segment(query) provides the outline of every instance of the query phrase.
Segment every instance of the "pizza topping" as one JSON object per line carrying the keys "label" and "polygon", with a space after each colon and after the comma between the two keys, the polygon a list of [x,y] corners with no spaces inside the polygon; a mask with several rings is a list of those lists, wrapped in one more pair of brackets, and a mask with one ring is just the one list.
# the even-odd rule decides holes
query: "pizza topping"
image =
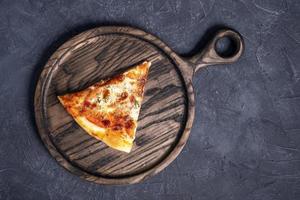
{"label": "pizza topping", "polygon": [[104,89],[103,94],[103,99],[107,99],[109,97],[110,93],[111,92],[107,89]]}
{"label": "pizza topping", "polygon": [[100,82],[100,85],[97,86],[103,86],[115,84],[122,82],[125,78],[126,77],[122,74],[115,76],[114,78],[109,80]]}
{"label": "pizza topping", "polygon": [[97,96],[96,101],[99,105],[100,104],[102,99],[100,96]]}
{"label": "pizza topping", "polygon": [[128,93],[125,91],[126,92],[122,92],[120,96],[119,101],[123,101],[124,100],[128,97]]}
{"label": "pizza topping", "polygon": [[86,107],[90,107],[91,103],[88,101],[84,101],[84,106]]}
{"label": "pizza topping", "polygon": [[145,85],[146,81],[146,79],[145,78],[141,78],[141,80],[140,78],[138,83],[140,87],[143,87]]}
{"label": "pizza topping", "polygon": [[135,135],[138,117],[141,106],[144,89],[150,64],[149,62],[144,62],[144,63],[128,70],[128,71],[109,80],[100,81],[85,90],[71,94],[64,95],[58,97],[61,102],[67,110],[74,118],[84,130],[94,137],[101,140],[111,147],[127,152],[130,152]]}
{"label": "pizza topping", "polygon": [[119,81],[120,82],[124,80],[125,76],[123,74],[119,74],[121,75],[116,76],[115,80]]}
{"label": "pizza topping", "polygon": [[136,99],[134,102],[134,107],[137,108],[139,107],[139,103]]}
{"label": "pizza topping", "polygon": [[122,129],[122,125],[120,124],[115,124],[112,129],[113,130],[121,130]]}
{"label": "pizza topping", "polygon": [[109,126],[111,122],[108,120],[102,120],[102,125],[103,123],[104,127],[109,127]]}
{"label": "pizza topping", "polygon": [[127,129],[131,129],[134,125],[134,124],[133,120],[128,120],[125,124],[125,128]]}
{"label": "pizza topping", "polygon": [[135,102],[135,98],[132,94],[130,97],[130,102],[133,103]]}

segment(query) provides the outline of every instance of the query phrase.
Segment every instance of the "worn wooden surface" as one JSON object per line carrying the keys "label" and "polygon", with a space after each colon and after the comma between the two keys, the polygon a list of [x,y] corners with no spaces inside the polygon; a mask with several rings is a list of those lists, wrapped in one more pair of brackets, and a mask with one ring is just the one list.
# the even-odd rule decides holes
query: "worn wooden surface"
{"label": "worn wooden surface", "polygon": [[[41,136],[46,146],[54,157],[62,165],[70,171],[88,180],[104,184],[115,184],[136,183],[160,171],[173,160],[186,142],[193,117],[194,102],[188,99],[187,87],[191,82],[191,77],[183,77],[179,67],[172,61],[167,48],[154,37],[141,31],[127,27],[100,27],[85,32],[73,38],[60,47],[48,61],[38,83],[35,96],[35,110],[37,123]],[[57,95],[83,89],[100,80],[110,77],[131,66],[143,61],[148,60],[152,62],[147,81],[144,98],[139,118],[135,144],[132,150],[129,154],[112,149],[100,141],[85,133],[65,110],[57,99]],[[193,67],[184,65],[181,67],[187,67],[183,71],[192,73]],[[188,112],[188,105],[192,112]]]}

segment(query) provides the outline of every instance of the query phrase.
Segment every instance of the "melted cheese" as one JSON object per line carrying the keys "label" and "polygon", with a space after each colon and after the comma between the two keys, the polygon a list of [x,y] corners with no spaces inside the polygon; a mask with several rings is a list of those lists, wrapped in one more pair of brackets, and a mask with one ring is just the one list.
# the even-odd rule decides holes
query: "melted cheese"
{"label": "melted cheese", "polygon": [[135,136],[138,117],[142,101],[144,87],[148,72],[151,63],[145,61],[144,63],[133,68],[122,74],[117,78],[101,81],[93,85],[82,91],[58,97],[60,101],[74,118],[77,123],[88,133],[92,136],[102,141],[111,147],[126,152],[130,152]]}
{"label": "melted cheese", "polygon": [[[92,103],[96,104],[100,112],[111,113],[119,109],[127,113],[130,113],[130,116],[135,120],[137,120],[139,114],[140,106],[136,106],[130,102],[130,97],[128,97],[124,100],[121,102],[119,102],[118,101],[118,98],[125,92],[128,94],[134,93],[137,86],[135,84],[132,80],[131,78],[125,77],[124,81],[116,84],[109,85],[105,87],[99,92],[98,92],[96,96],[88,100]],[[104,90],[105,90],[109,91],[109,95],[107,98],[103,98],[103,94]],[[138,103],[139,104],[143,100],[139,97],[135,96],[135,98]],[[90,89],[95,90],[95,86]],[[117,102],[118,102],[117,105],[113,105]]]}

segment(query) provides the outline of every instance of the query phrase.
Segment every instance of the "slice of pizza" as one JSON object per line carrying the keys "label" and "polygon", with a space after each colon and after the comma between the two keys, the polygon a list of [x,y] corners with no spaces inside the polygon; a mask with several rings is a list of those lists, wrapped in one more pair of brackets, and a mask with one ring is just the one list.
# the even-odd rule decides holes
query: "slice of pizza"
{"label": "slice of pizza", "polygon": [[109,146],[115,149],[126,152],[130,152],[135,138],[138,117],[143,97],[144,89],[151,63],[147,61],[134,67],[125,72],[110,79],[100,81],[81,91],[60,96],[58,98],[67,111],[86,132],[97,139],[102,141]]}

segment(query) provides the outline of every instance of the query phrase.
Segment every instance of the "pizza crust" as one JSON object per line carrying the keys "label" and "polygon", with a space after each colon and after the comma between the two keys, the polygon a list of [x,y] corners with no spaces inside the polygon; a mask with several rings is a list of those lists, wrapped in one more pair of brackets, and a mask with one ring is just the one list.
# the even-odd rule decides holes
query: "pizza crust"
{"label": "pizza crust", "polygon": [[95,125],[88,120],[84,117],[74,117],[75,121],[89,134],[97,139],[102,141],[109,146],[115,149],[129,153],[131,150],[133,143],[134,139],[127,138],[127,139],[122,138],[120,134],[114,134],[114,132],[110,132],[105,129]]}

